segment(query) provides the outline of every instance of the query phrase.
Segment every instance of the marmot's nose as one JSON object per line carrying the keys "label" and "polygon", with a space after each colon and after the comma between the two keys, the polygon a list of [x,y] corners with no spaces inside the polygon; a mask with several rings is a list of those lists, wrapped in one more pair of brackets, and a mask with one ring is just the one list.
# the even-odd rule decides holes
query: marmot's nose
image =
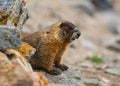
{"label": "marmot's nose", "polygon": [[77,35],[79,38],[81,34],[79,30],[79,34],[78,32]]}
{"label": "marmot's nose", "polygon": [[82,33],[78,30],[80,29],[76,29],[75,31],[77,34],[77,38],[79,38],[81,34]]}

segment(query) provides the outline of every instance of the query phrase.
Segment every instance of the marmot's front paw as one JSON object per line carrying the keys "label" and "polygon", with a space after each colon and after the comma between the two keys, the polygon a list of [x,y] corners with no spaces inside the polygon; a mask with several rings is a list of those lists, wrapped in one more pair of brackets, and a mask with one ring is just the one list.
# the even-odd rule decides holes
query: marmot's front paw
{"label": "marmot's front paw", "polygon": [[62,71],[66,71],[68,68],[69,67],[63,64],[59,64],[57,65],[56,66],[56,67],[61,69]]}
{"label": "marmot's front paw", "polygon": [[61,74],[61,71],[56,69],[49,71],[48,73],[52,75],[57,75]]}

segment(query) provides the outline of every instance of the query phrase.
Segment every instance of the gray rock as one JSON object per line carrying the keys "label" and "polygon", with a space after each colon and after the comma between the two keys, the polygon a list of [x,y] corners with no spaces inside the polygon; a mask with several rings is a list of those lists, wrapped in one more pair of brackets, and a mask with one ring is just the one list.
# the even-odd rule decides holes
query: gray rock
{"label": "gray rock", "polygon": [[50,83],[61,84],[62,84],[66,86],[86,86],[82,83],[84,82],[80,72],[76,69],[72,67],[69,67],[68,71],[63,72],[61,75],[55,76],[49,74],[45,72],[41,71],[44,75],[45,73],[45,75],[48,79]]}
{"label": "gray rock", "polygon": [[93,10],[90,6],[86,6],[81,4],[82,5],[78,4],[80,5],[76,5],[75,4],[74,9],[82,11],[91,16],[93,16],[95,12],[94,9]]}
{"label": "gray rock", "polygon": [[71,44],[70,46],[71,48],[75,48],[77,47],[73,44]]}
{"label": "gray rock", "polygon": [[113,50],[120,51],[120,37],[112,39],[111,40],[106,42],[105,44],[104,42],[105,47],[106,47]]}
{"label": "gray rock", "polygon": [[120,68],[120,60],[119,56],[113,60],[114,64],[114,67],[119,68]]}
{"label": "gray rock", "polygon": [[[120,20],[114,20],[108,23],[108,29],[111,29],[109,30],[116,34],[120,34]],[[117,18],[120,19],[120,17]]]}
{"label": "gray rock", "polygon": [[101,84],[98,86],[110,86],[109,82],[100,81],[99,83]]}
{"label": "gray rock", "polygon": [[20,34],[19,30],[11,28],[4,27],[0,27],[0,49],[13,48],[18,48],[19,47],[21,43]]}
{"label": "gray rock", "polygon": [[85,83],[86,86],[98,86],[99,84],[99,80],[97,79],[91,78],[87,78],[89,79],[84,79]]}
{"label": "gray rock", "polygon": [[111,3],[109,2],[107,1],[109,0],[91,0],[91,2],[95,7],[97,10],[105,11],[106,10],[111,10],[113,8]]}
{"label": "gray rock", "polygon": [[93,68],[94,66],[91,62],[87,61],[83,62],[80,64],[80,66],[88,68]]}
{"label": "gray rock", "polygon": [[115,67],[120,68],[120,63],[116,63],[118,64],[115,64]]}
{"label": "gray rock", "polygon": [[62,19],[61,13],[57,11],[55,11],[51,13],[51,16],[60,20]]}
{"label": "gray rock", "polygon": [[98,48],[94,43],[89,40],[81,40],[80,43],[81,45],[89,49],[97,51],[95,50],[98,50]]}
{"label": "gray rock", "polygon": [[114,61],[113,60],[106,57],[105,57],[103,58],[102,58],[105,63],[110,64]]}
{"label": "gray rock", "polygon": [[91,16],[93,16],[95,12],[95,10],[93,6],[90,1],[91,0],[80,0],[80,3],[73,5],[73,7],[72,8],[80,13],[82,12],[87,14]]}
{"label": "gray rock", "polygon": [[112,66],[111,68],[107,68],[106,67],[105,72],[115,75],[120,76],[120,68],[114,68],[116,67],[113,68]]}

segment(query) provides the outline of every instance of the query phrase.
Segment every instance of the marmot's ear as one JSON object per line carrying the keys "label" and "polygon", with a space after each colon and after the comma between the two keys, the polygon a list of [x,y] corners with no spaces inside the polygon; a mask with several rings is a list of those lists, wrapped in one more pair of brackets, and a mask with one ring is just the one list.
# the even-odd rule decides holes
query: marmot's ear
{"label": "marmot's ear", "polygon": [[60,28],[64,28],[68,25],[64,22],[61,22],[60,26],[59,24]]}

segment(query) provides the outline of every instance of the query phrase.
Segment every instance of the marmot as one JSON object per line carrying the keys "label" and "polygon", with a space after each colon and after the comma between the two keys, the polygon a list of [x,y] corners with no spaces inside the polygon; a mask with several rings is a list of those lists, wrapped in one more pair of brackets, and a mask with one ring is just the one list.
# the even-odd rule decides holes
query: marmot
{"label": "marmot", "polygon": [[78,28],[72,23],[68,21],[61,21],[49,27],[44,31],[39,31],[27,37],[23,38],[23,41],[26,42],[35,48],[36,48],[36,52],[34,56],[30,58],[30,64],[31,64],[33,68],[41,68],[48,72],[49,73],[53,75],[57,75],[61,73],[62,72],[56,69],[54,69],[56,68],[54,67],[59,68],[63,71],[67,70],[69,68],[66,65],[62,64],[61,63],[62,56],[68,46],[73,40],[78,39],[81,34]]}

